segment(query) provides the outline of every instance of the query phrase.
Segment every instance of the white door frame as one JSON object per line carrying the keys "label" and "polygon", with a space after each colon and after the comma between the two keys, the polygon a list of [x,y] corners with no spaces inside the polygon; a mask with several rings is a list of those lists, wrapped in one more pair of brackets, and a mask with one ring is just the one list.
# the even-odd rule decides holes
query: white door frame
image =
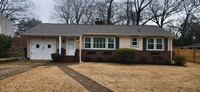
{"label": "white door frame", "polygon": [[[67,37],[66,40],[66,55],[71,56],[75,56],[76,46],[76,41],[75,37]],[[69,39],[74,39],[73,45],[75,46],[69,47]],[[72,48],[72,49],[71,50],[71,48]]]}

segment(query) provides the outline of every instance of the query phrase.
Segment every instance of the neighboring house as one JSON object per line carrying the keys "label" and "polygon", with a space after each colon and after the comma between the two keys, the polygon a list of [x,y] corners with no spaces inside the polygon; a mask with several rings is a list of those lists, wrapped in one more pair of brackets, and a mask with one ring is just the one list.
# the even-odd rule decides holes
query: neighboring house
{"label": "neighboring house", "polygon": [[181,48],[186,49],[200,49],[200,43],[196,43],[198,44],[187,45],[189,46],[184,46]]}
{"label": "neighboring house", "polygon": [[8,36],[14,37],[14,29],[15,29],[13,25],[3,16],[4,15],[0,13],[0,34],[4,34]]}
{"label": "neighboring house", "polygon": [[137,49],[138,51],[136,59],[137,62],[144,62],[153,61],[152,56],[158,55],[163,57],[163,61],[169,61],[172,57],[172,39],[174,35],[160,27],[147,25],[143,26],[137,26],[115,25],[79,25],[57,24],[40,24],[23,33],[22,35],[28,38],[27,44],[27,57],[33,60],[51,60],[51,53],[55,53],[57,52],[64,56],[64,61],[66,60],[67,62],[74,57],[80,61],[87,61],[88,58],[105,59],[109,60],[115,59],[114,55],[114,51],[119,48],[128,48]]}

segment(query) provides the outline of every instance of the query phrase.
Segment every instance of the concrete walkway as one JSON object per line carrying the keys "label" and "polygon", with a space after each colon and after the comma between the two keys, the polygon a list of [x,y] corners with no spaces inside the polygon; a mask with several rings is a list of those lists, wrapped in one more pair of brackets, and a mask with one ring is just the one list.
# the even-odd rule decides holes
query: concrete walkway
{"label": "concrete walkway", "polygon": [[93,80],[81,74],[70,68],[65,65],[66,66],[62,65],[58,65],[58,67],[68,75],[78,82],[89,91],[92,92],[111,92],[113,91],[105,87]]}

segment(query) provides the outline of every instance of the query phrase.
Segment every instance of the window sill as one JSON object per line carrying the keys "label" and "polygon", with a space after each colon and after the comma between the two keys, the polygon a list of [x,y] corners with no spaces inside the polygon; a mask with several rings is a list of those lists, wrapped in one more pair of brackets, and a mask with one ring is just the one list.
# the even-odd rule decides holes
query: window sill
{"label": "window sill", "polygon": [[139,47],[139,45],[132,45],[129,47]]}
{"label": "window sill", "polygon": [[147,51],[164,51],[164,49],[160,50],[156,49],[147,49]]}
{"label": "window sill", "polygon": [[115,49],[102,49],[90,48],[84,48],[84,50],[117,50]]}

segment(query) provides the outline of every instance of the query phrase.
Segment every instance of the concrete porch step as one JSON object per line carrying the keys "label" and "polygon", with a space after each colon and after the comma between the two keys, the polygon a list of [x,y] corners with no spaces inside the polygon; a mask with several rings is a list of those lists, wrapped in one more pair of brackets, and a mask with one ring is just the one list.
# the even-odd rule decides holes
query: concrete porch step
{"label": "concrete porch step", "polygon": [[61,62],[72,63],[78,62],[78,58],[77,60],[76,56],[64,56],[61,61]]}

